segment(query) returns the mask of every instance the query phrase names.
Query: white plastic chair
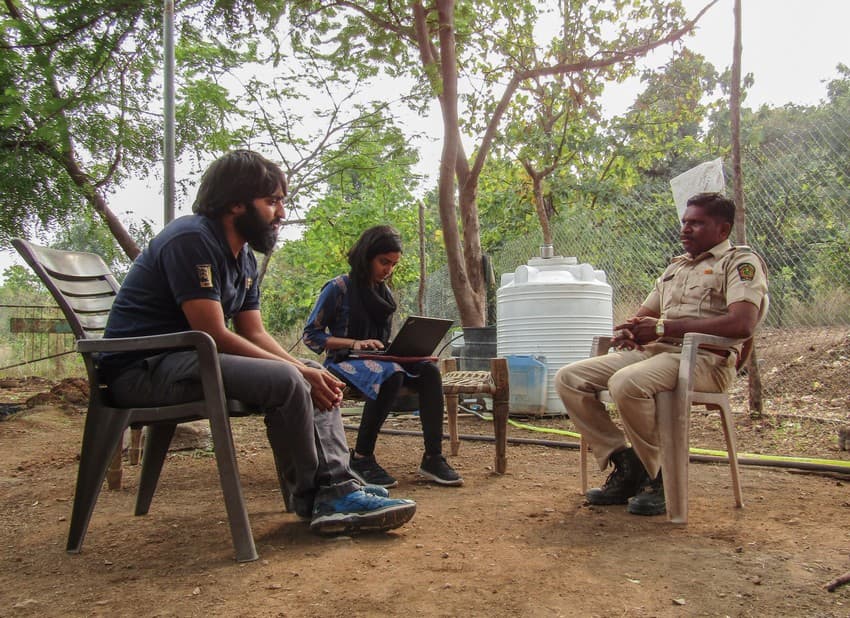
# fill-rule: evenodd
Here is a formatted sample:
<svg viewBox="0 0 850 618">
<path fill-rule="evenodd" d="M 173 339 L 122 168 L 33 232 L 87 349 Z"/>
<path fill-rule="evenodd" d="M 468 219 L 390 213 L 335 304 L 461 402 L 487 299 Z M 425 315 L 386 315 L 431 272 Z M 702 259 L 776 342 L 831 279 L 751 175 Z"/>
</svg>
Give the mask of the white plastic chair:
<svg viewBox="0 0 850 618">
<path fill-rule="evenodd" d="M 683 339 L 677 386 L 673 391 L 666 391 L 655 394 L 661 455 L 661 464 L 668 520 L 674 523 L 686 524 L 688 515 L 688 478 L 690 409 L 692 404 L 700 404 L 719 411 L 724 434 L 736 507 L 743 508 L 743 503 L 734 427 L 729 397 L 726 392 L 718 393 L 695 391 L 692 386 L 697 351 L 700 346 L 708 346 L 714 349 L 731 348 L 745 343 L 750 340 L 731 339 L 699 333 L 687 333 Z M 588 446 L 582 438 L 580 449 L 580 476 L 582 492 L 587 492 L 587 460 Z M 611 346 L 611 337 L 595 337 L 591 355 L 607 354 Z M 600 401 L 612 402 L 608 391 L 601 391 L 598 396 Z M 744 344 L 745 353 L 736 365 L 739 370 L 746 362 L 748 346 Z"/>
</svg>

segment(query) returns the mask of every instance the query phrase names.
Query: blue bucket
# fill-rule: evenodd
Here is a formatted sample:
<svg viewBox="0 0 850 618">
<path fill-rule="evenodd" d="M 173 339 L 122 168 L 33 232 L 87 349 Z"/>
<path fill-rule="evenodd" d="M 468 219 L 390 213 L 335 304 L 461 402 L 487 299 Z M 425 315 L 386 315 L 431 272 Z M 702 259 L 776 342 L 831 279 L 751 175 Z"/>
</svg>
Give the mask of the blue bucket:
<svg viewBox="0 0 850 618">
<path fill-rule="evenodd" d="M 545 356 L 535 355 L 506 355 L 508 365 L 510 394 L 509 403 L 509 412 L 515 414 L 540 416 L 546 414 L 547 392 L 547 373 Z"/>
</svg>

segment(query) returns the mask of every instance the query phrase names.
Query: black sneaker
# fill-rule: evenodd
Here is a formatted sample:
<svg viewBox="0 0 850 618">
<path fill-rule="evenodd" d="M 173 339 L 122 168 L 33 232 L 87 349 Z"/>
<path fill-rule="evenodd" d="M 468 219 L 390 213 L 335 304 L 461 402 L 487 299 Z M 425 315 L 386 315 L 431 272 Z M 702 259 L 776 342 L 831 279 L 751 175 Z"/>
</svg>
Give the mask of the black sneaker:
<svg viewBox="0 0 850 618">
<path fill-rule="evenodd" d="M 377 462 L 374 455 L 364 456 L 355 456 L 353 449 L 350 455 L 349 465 L 353 476 L 363 485 L 369 485 L 390 488 L 397 486 L 397 480 L 385 471 Z"/>
<path fill-rule="evenodd" d="M 611 455 L 610 459 L 614 467 L 602 487 L 588 490 L 585 495 L 588 503 L 592 505 L 604 505 L 627 504 L 630 498 L 636 495 L 648 481 L 647 474 L 643 465 L 632 448 L 629 448 Z"/>
<path fill-rule="evenodd" d="M 661 472 L 659 472 L 658 476 L 646 485 L 639 494 L 629 499 L 628 504 L 628 512 L 632 514 L 651 516 L 662 514 L 666 512 L 666 503 Z"/>
<path fill-rule="evenodd" d="M 442 485 L 451 486 L 459 486 L 463 484 L 463 480 L 458 474 L 450 465 L 442 454 L 429 455 L 424 454 L 419 470 L 419 474 L 430 480 Z"/>
</svg>

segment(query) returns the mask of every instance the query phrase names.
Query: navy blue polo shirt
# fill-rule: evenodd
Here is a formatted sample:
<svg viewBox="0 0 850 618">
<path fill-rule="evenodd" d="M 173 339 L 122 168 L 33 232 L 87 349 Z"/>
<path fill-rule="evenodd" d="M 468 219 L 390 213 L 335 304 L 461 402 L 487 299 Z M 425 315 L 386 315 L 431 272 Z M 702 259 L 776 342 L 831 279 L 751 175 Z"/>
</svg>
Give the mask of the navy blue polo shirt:
<svg viewBox="0 0 850 618">
<path fill-rule="evenodd" d="M 199 215 L 188 215 L 174 220 L 159 233 L 133 263 L 110 310 L 104 337 L 111 338 L 153 335 L 190 330 L 190 325 L 180 306 L 188 300 L 208 299 L 220 302 L 226 321 L 241 311 L 260 309 L 256 258 L 246 244 L 234 258 L 220 221 Z M 151 352 L 102 355 L 100 368 L 112 374 Z"/>
</svg>

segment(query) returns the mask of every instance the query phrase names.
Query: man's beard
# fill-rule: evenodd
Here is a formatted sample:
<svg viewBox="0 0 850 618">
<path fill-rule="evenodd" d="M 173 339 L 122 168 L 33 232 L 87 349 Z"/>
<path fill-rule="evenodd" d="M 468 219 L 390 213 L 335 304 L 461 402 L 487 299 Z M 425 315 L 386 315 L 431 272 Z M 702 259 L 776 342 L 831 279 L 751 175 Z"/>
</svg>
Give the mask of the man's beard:
<svg viewBox="0 0 850 618">
<path fill-rule="evenodd" d="M 254 204 L 249 202 L 246 207 L 246 211 L 234 219 L 234 226 L 237 232 L 244 237 L 252 249 L 263 254 L 267 254 L 272 251 L 276 243 L 278 234 L 272 223 L 267 222 L 263 220 Z"/>
</svg>

